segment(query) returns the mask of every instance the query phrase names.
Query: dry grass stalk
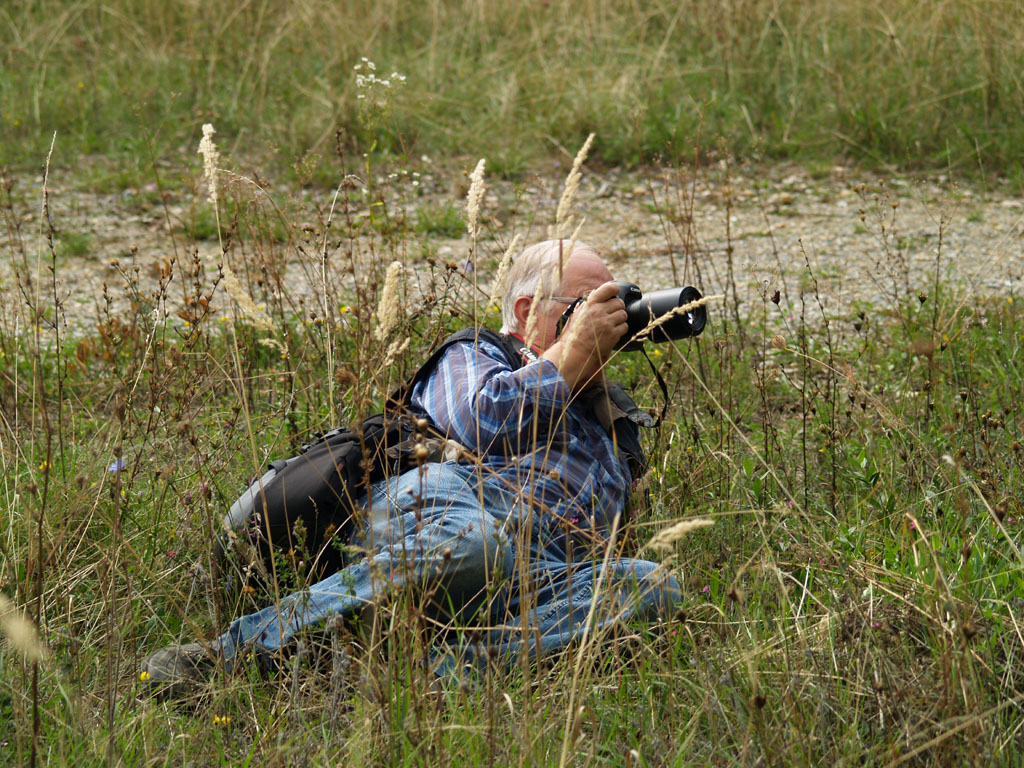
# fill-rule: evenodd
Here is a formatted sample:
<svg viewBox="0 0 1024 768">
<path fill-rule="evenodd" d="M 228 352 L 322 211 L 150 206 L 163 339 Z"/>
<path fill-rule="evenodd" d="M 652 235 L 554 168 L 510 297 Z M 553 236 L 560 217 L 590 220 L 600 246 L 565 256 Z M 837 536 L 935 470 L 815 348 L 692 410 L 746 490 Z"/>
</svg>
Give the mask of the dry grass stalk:
<svg viewBox="0 0 1024 768">
<path fill-rule="evenodd" d="M 595 136 L 592 132 L 588 137 L 576 156 L 570 171 L 566 179 L 565 186 L 556 211 L 556 237 L 562 237 L 563 231 L 568 229 L 569 223 L 567 216 L 581 179 L 581 167 L 587 156 L 592 145 Z"/>
<path fill-rule="evenodd" d="M 660 551 L 668 551 L 674 543 L 689 533 L 695 530 L 712 526 L 715 520 L 707 518 L 695 518 L 680 521 L 657 532 L 647 543 L 647 548 Z"/>
<path fill-rule="evenodd" d="M 22 612 L 18 611 L 12 602 L 4 595 L 0 593 L 0 634 L 6 637 L 11 646 L 22 655 L 26 661 L 42 662 L 48 658 L 48 650 L 39 637 L 36 627 Z"/>
<path fill-rule="evenodd" d="M 218 202 L 218 191 L 217 178 L 219 153 L 212 138 L 215 130 L 212 124 L 207 123 L 202 126 L 203 136 L 200 142 L 198 152 L 203 157 L 204 175 L 208 185 L 209 193 L 208 199 L 215 207 Z"/>
<path fill-rule="evenodd" d="M 228 294 L 238 306 L 244 316 L 252 320 L 253 324 L 260 330 L 268 331 L 273 329 L 273 324 L 265 312 L 256 305 L 246 290 L 242 286 L 231 268 L 226 263 L 222 268 L 224 286 Z"/>
<path fill-rule="evenodd" d="M 374 336 L 376 340 L 381 342 L 385 341 L 400 321 L 401 315 L 401 310 L 398 281 L 400 276 L 403 272 L 403 264 L 398 261 L 393 261 L 387 268 L 384 284 L 380 297 L 376 314 L 377 324 L 374 330 Z"/>
<path fill-rule="evenodd" d="M 479 234 L 479 217 L 480 205 L 485 191 L 484 176 L 485 159 L 480 159 L 474 170 L 470 175 L 470 187 L 468 192 L 466 208 L 467 230 L 471 239 L 476 240 Z"/>
<path fill-rule="evenodd" d="M 503 289 L 504 283 L 509 269 L 512 263 L 512 259 L 513 255 L 517 250 L 522 238 L 522 234 L 520 233 L 515 235 L 506 250 L 500 262 L 492 283 L 492 288 L 488 300 L 488 306 L 493 306 L 497 301 L 499 295 Z"/>
</svg>

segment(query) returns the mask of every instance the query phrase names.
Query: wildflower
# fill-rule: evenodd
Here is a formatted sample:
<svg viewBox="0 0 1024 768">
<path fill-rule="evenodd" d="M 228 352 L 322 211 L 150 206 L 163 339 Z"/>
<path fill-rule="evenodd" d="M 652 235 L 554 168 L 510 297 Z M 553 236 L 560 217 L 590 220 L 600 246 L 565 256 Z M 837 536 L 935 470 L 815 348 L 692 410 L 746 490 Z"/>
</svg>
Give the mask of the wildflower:
<svg viewBox="0 0 1024 768">
<path fill-rule="evenodd" d="M 107 471 L 111 473 L 115 473 L 119 472 L 125 468 L 125 462 L 123 458 L 118 458 L 109 465 Z"/>
<path fill-rule="evenodd" d="M 343 315 L 349 313 L 352 309 L 347 305 L 340 305 L 338 308 L 338 312 Z"/>
<path fill-rule="evenodd" d="M 38 470 L 44 472 L 48 470 L 50 465 L 49 465 L 48 461 L 44 460 L 38 465 Z"/>
<path fill-rule="evenodd" d="M 484 184 L 484 175 L 485 159 L 480 159 L 474 170 L 470 175 L 470 188 L 467 196 L 466 213 L 468 235 L 475 240 L 479 233 L 478 226 L 480 203 L 483 197 L 485 189 Z"/>
<path fill-rule="evenodd" d="M 218 198 L 217 176 L 219 153 L 212 139 L 215 130 L 212 124 L 207 123 L 202 126 L 203 136 L 200 142 L 198 151 L 203 157 L 204 173 L 209 189 L 209 201 L 216 207 Z"/>
<path fill-rule="evenodd" d="M 214 715 L 212 722 L 213 726 L 226 726 L 230 724 L 233 719 L 229 716 L 224 716 Z"/>
<path fill-rule="evenodd" d="M 140 682 L 146 682 L 150 680 L 150 673 L 147 671 L 142 671 L 139 675 Z"/>
</svg>

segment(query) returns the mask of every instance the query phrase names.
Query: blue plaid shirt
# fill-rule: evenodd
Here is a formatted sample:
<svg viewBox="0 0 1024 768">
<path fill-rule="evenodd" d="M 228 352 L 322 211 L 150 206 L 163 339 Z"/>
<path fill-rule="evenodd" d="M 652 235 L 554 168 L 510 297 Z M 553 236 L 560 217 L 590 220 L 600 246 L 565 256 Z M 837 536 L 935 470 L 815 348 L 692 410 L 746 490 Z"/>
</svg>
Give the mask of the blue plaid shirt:
<svg viewBox="0 0 1024 768">
<path fill-rule="evenodd" d="M 453 344 L 440 359 L 432 375 L 414 388 L 410 404 L 424 410 L 439 428 L 476 455 L 480 465 L 506 487 L 521 491 L 521 497 L 542 512 L 541 525 L 561 519 L 581 529 L 607 530 L 615 514 L 623 510 L 631 480 L 627 464 L 617 456 L 612 440 L 600 424 L 573 401 L 572 393 L 555 364 L 542 358 L 513 371 L 500 350 L 495 345 L 482 341 Z"/>
</svg>

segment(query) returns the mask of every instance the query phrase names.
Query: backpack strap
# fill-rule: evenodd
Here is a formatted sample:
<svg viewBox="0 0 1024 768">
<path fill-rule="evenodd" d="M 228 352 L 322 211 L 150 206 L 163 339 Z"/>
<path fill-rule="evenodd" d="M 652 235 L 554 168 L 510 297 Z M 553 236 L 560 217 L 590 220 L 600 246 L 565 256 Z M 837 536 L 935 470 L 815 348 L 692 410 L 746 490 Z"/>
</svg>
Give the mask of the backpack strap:
<svg viewBox="0 0 1024 768">
<path fill-rule="evenodd" d="M 518 350 L 510 338 L 487 328 L 467 328 L 450 335 L 441 343 L 408 381 L 391 394 L 386 404 L 390 408 L 407 408 L 412 393 L 417 384 L 427 379 L 433 372 L 441 358 L 452 345 L 459 343 L 485 341 L 497 347 L 502 353 L 506 361 L 512 369 L 518 369 L 528 361 Z"/>
</svg>

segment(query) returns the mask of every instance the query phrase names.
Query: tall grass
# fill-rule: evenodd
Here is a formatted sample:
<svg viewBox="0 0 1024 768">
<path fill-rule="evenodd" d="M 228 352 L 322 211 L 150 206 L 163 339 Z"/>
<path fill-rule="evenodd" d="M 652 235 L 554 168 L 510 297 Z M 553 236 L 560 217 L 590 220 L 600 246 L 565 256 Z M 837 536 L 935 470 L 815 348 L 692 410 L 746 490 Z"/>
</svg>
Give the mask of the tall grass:
<svg viewBox="0 0 1024 768">
<path fill-rule="evenodd" d="M 633 164 L 660 158 L 691 157 L 698 136 L 720 138 L 735 156 L 802 159 L 826 164 L 843 157 L 874 167 L 935 168 L 1018 176 L 1021 165 L 1024 52 L 1024 9 L 1014 0 L 946 0 L 937 3 L 818 0 L 694 0 L 689 3 L 544 0 L 511 3 L 453 0 L 418 3 L 255 0 L 227 8 L 218 4 L 124 0 L 107 3 L 42 0 L 9 4 L 0 13 L 0 164 L 34 165 L 46 150 L 41 138 L 56 130 L 63 136 L 57 161 L 67 165 L 97 154 L 148 167 L 149 142 L 162 160 L 193 151 L 201 122 L 212 122 L 234 139 L 233 152 L 280 172 L 308 152 L 333 153 L 337 129 L 354 155 L 370 151 L 489 158 L 491 171 L 516 173 L 549 154 L 566 161 L 589 132 L 599 133 L 604 162 Z M 352 72 L 363 56 L 409 77 L 396 96 L 387 131 L 369 129 L 360 121 Z"/>
<path fill-rule="evenodd" d="M 447 330 L 498 315 L 480 299 L 506 244 L 486 231 L 475 243 L 473 270 L 419 248 L 417 224 L 388 214 L 390 196 L 366 178 L 347 177 L 329 202 L 272 193 L 252 180 L 225 184 L 219 195 L 221 252 L 207 260 L 180 240 L 153 253 L 135 252 L 112 271 L 88 333 L 66 333 L 67 278 L 44 229 L 37 253 L 22 234 L 37 223 L 38 202 L 3 183 L 1 202 L 19 299 L 0 306 L 2 432 L 0 436 L 0 589 L 39 629 L 47 654 L 0 644 L 0 757 L 9 764 L 469 764 L 754 765 L 1017 763 L 1022 750 L 1022 572 L 1021 299 L 966 297 L 950 284 L 895 285 L 881 301 L 849 315 L 828 314 L 809 264 L 791 282 L 758 287 L 733 284 L 699 340 L 659 347 L 655 354 L 672 392 L 670 419 L 651 443 L 650 504 L 622 534 L 624 548 L 663 558 L 685 586 L 680 611 L 658 626 L 622 625 L 541 664 L 494 665 L 462 682 L 436 686 L 423 660 L 437 634 L 416 594 L 383 604 L 362 627 L 336 627 L 310 638 L 276 675 L 218 676 L 205 695 L 180 707 L 153 701 L 137 677 L 138 661 L 158 646 L 212 635 L 257 598 L 241 590 L 228 599 L 210 551 L 213 532 L 227 506 L 268 458 L 289 454 L 313 432 L 370 413 Z M 372 333 L 387 264 L 404 264 L 400 312 L 385 344 Z M 614 367 L 643 404 L 657 405 L 658 392 L 641 360 L 621 354 Z M 689 171 L 677 170 L 669 217 L 692 224 Z M 697 232 L 678 230 L 681 275 L 701 274 Z M 714 520 L 710 527 L 661 533 L 690 517 Z M 408 338 L 409 350 L 388 362 L 391 340 Z M 302 578 L 282 568 L 284 587 Z"/>
</svg>

